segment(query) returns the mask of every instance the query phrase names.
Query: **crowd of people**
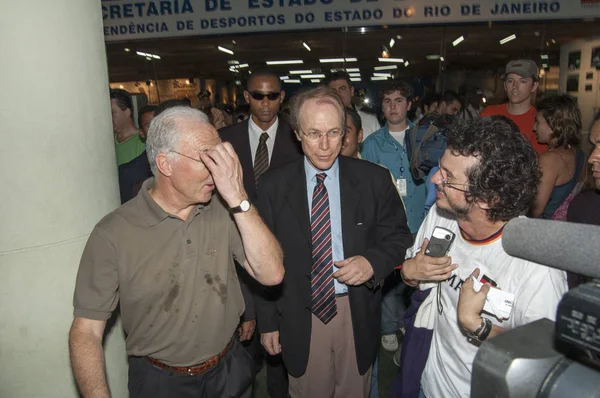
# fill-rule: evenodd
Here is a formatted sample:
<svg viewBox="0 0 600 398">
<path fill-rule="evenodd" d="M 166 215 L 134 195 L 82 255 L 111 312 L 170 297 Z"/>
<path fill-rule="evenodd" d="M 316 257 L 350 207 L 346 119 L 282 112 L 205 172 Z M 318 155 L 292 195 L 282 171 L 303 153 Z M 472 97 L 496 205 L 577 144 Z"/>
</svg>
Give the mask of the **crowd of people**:
<svg viewBox="0 0 600 398">
<path fill-rule="evenodd" d="M 210 91 L 199 92 L 200 110 L 185 100 L 172 100 L 139 109 L 137 129 L 130 96 L 122 90 L 111 90 L 111 106 L 122 206 L 104 217 L 93 229 L 81 259 L 74 296 L 74 318 L 69 337 L 72 366 L 78 386 L 85 397 L 109 397 L 102 342 L 107 322 L 118 308 L 126 334 L 130 397 L 251 397 L 256 373 L 266 365 L 267 390 L 271 398 L 379 397 L 378 354 L 380 345 L 391 353 L 400 370 L 389 393 L 389 397 L 469 397 L 473 360 L 482 341 L 540 318 L 554 319 L 561 296 L 581 279 L 566 273 L 508 255 L 501 246 L 502 229 L 510 219 L 526 216 L 600 225 L 600 116 L 596 117 L 588 135 L 592 149 L 587 159 L 581 146 L 582 121 L 576 102 L 567 95 L 549 96 L 531 104 L 538 85 L 538 68 L 532 60 L 511 60 L 502 78 L 509 102 L 484 108 L 480 93 L 464 100 L 452 90 L 417 100 L 410 83 L 396 79 L 384 82 L 379 95 L 384 122 L 354 103 L 354 89 L 346 72 L 332 72 L 320 86 L 301 91 L 291 98 L 285 113 L 281 108 L 286 96 L 277 73 L 268 69 L 252 71 L 243 93 L 250 115 L 239 122 L 210 105 Z M 508 318 L 483 310 L 491 285 L 516 295 Z M 432 257 L 425 252 L 435 227 L 444 228 L 455 237 L 446 255 Z M 436 159 L 415 160 L 430 135 L 444 144 Z M 473 279 L 488 281 L 476 291 Z"/>
</svg>

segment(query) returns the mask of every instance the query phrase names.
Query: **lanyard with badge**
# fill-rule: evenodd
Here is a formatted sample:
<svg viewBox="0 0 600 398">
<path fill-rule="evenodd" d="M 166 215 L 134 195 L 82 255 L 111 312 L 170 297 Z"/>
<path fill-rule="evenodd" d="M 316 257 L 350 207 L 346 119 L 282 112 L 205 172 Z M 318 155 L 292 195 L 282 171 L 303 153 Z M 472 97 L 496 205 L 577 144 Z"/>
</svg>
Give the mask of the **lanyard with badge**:
<svg viewBox="0 0 600 398">
<path fill-rule="evenodd" d="M 399 170 L 400 174 L 400 178 L 395 179 L 396 186 L 398 191 L 401 196 L 407 196 L 407 180 L 404 176 L 405 171 L 404 162 L 405 151 L 404 148 L 399 148 L 397 145 L 397 140 L 392 137 L 394 142 L 393 144 L 395 148 L 396 152 L 398 152 L 400 156 L 400 166 Z"/>
</svg>

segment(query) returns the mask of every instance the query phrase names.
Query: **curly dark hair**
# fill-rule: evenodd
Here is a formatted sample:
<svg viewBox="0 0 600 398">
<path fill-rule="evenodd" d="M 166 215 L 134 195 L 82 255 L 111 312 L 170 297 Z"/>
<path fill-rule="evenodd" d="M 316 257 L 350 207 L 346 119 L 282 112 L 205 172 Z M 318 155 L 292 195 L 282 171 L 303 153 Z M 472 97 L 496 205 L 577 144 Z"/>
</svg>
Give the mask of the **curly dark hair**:
<svg viewBox="0 0 600 398">
<path fill-rule="evenodd" d="M 456 123 L 450 126 L 447 130 L 448 149 L 455 155 L 478 158 L 479 162 L 466 171 L 470 188 L 465 194 L 467 203 L 482 202 L 487 204 L 491 207 L 487 212 L 488 219 L 493 222 L 500 221 L 507 221 L 520 215 L 525 214 L 531 205 L 536 195 L 541 176 L 536 153 L 531 145 L 521 133 L 515 123 L 503 116 L 492 116 L 477 119 L 466 123 Z"/>
<path fill-rule="evenodd" d="M 551 149 L 561 147 L 566 148 L 579 146 L 580 142 L 580 132 L 582 128 L 581 113 L 575 101 L 568 95 L 554 95 L 545 98 L 538 102 L 535 109 L 543 116 L 552 131 L 548 144 Z"/>
</svg>

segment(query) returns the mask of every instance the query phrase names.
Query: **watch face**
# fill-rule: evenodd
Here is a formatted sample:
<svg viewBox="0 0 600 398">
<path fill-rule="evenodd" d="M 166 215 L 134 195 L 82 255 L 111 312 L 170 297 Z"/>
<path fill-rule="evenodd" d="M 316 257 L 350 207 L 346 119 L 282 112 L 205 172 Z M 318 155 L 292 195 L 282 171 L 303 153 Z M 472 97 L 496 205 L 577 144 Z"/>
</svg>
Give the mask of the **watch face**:
<svg viewBox="0 0 600 398">
<path fill-rule="evenodd" d="M 240 204 L 240 206 L 241 210 L 245 212 L 249 210 L 250 206 L 250 202 L 247 200 L 243 200 Z"/>
</svg>

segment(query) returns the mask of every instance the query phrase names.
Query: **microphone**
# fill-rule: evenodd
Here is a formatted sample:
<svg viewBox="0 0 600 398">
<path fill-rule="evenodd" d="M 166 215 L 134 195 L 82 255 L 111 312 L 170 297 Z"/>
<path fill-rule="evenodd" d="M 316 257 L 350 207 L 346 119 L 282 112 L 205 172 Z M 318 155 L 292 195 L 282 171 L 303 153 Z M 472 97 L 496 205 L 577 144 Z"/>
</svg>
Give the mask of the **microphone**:
<svg viewBox="0 0 600 398">
<path fill-rule="evenodd" d="M 532 219 L 520 217 L 510 220 L 505 227 L 502 236 L 502 244 L 504 249 L 509 255 L 562 270 L 568 271 L 594 278 L 600 278 L 600 226 L 536 219 Z"/>
</svg>

